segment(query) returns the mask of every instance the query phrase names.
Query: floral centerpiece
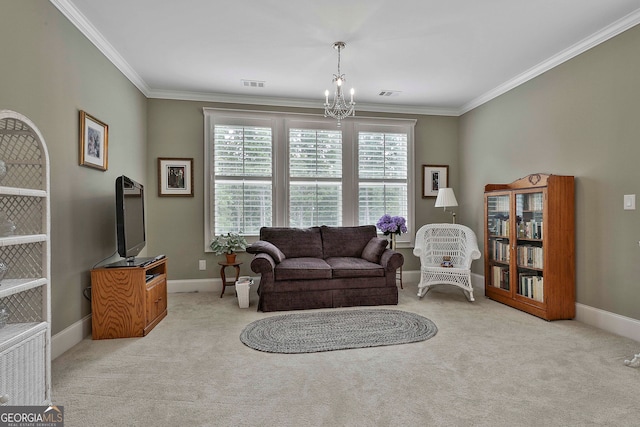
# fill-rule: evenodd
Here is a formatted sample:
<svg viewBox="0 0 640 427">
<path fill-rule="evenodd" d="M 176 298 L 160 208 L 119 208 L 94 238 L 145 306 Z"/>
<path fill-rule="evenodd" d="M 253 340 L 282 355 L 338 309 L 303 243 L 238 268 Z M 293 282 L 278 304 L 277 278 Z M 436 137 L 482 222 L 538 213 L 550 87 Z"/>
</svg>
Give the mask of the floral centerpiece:
<svg viewBox="0 0 640 427">
<path fill-rule="evenodd" d="M 229 233 L 218 236 L 215 237 L 210 244 L 212 251 L 217 255 L 226 254 L 228 262 L 235 262 L 235 252 L 246 249 L 248 244 L 244 237 L 236 233 Z"/>
<path fill-rule="evenodd" d="M 399 235 L 407 232 L 406 221 L 405 217 L 399 216 L 393 216 L 386 214 L 380 218 L 376 224 L 377 228 L 382 231 L 384 235 L 391 235 L 391 248 L 395 249 L 396 244 L 395 239 L 396 235 Z"/>
</svg>

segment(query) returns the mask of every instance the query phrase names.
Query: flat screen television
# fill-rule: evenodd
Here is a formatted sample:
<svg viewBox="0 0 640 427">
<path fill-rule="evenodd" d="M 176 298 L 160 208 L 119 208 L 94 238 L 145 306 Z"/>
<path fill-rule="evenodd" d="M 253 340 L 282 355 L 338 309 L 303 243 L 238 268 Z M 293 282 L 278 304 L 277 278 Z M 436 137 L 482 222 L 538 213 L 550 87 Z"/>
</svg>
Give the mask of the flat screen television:
<svg viewBox="0 0 640 427">
<path fill-rule="evenodd" d="M 138 265 L 135 258 L 145 246 L 146 242 L 144 204 L 144 189 L 143 185 L 123 175 L 116 179 L 116 209 L 117 241 L 118 253 L 121 257 L 126 258 L 126 263 L 133 265 Z"/>
</svg>

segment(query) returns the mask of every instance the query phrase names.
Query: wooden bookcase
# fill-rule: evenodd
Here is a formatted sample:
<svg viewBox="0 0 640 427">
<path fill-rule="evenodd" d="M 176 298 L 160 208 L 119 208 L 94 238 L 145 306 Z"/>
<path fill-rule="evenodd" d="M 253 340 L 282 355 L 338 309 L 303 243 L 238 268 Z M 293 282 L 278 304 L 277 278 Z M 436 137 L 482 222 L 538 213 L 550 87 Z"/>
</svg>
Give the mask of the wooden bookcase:
<svg viewBox="0 0 640 427">
<path fill-rule="evenodd" d="M 489 184 L 485 186 L 485 237 L 484 242 L 485 264 L 485 293 L 487 297 L 547 320 L 572 319 L 575 315 L 575 258 L 574 177 L 542 174 L 533 174 L 508 184 Z"/>
<path fill-rule="evenodd" d="M 93 339 L 140 337 L 147 335 L 167 314 L 167 259 L 164 258 L 144 267 L 108 267 L 96 268 L 91 271 L 92 333 Z"/>
</svg>

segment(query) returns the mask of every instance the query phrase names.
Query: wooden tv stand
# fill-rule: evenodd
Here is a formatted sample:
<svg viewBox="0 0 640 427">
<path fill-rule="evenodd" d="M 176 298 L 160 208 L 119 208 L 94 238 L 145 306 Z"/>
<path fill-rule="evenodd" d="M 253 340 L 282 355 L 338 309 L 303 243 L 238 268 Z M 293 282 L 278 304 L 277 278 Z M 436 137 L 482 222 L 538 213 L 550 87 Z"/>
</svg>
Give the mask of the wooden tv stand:
<svg viewBox="0 0 640 427">
<path fill-rule="evenodd" d="M 101 339 L 139 337 L 147 335 L 167 314 L 167 259 L 163 258 L 145 266 L 131 267 L 102 267 L 91 270 L 92 339 Z M 147 281 L 147 275 L 154 276 Z"/>
</svg>

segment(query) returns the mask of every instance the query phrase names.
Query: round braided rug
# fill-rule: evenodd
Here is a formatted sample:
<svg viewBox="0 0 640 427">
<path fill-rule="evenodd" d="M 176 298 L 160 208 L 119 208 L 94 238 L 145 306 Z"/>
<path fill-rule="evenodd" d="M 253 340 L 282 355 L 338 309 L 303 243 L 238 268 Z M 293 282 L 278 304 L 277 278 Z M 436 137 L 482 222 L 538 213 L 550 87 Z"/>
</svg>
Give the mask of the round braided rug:
<svg viewBox="0 0 640 427">
<path fill-rule="evenodd" d="M 306 353 L 402 344 L 426 340 L 436 335 L 438 327 L 429 319 L 413 313 L 396 310 L 382 309 L 363 309 L 359 310 L 330 311 L 307 313 L 298 313 L 274 316 L 255 321 L 246 326 L 239 338 L 247 346 L 260 351 L 275 353 Z"/>
</svg>

